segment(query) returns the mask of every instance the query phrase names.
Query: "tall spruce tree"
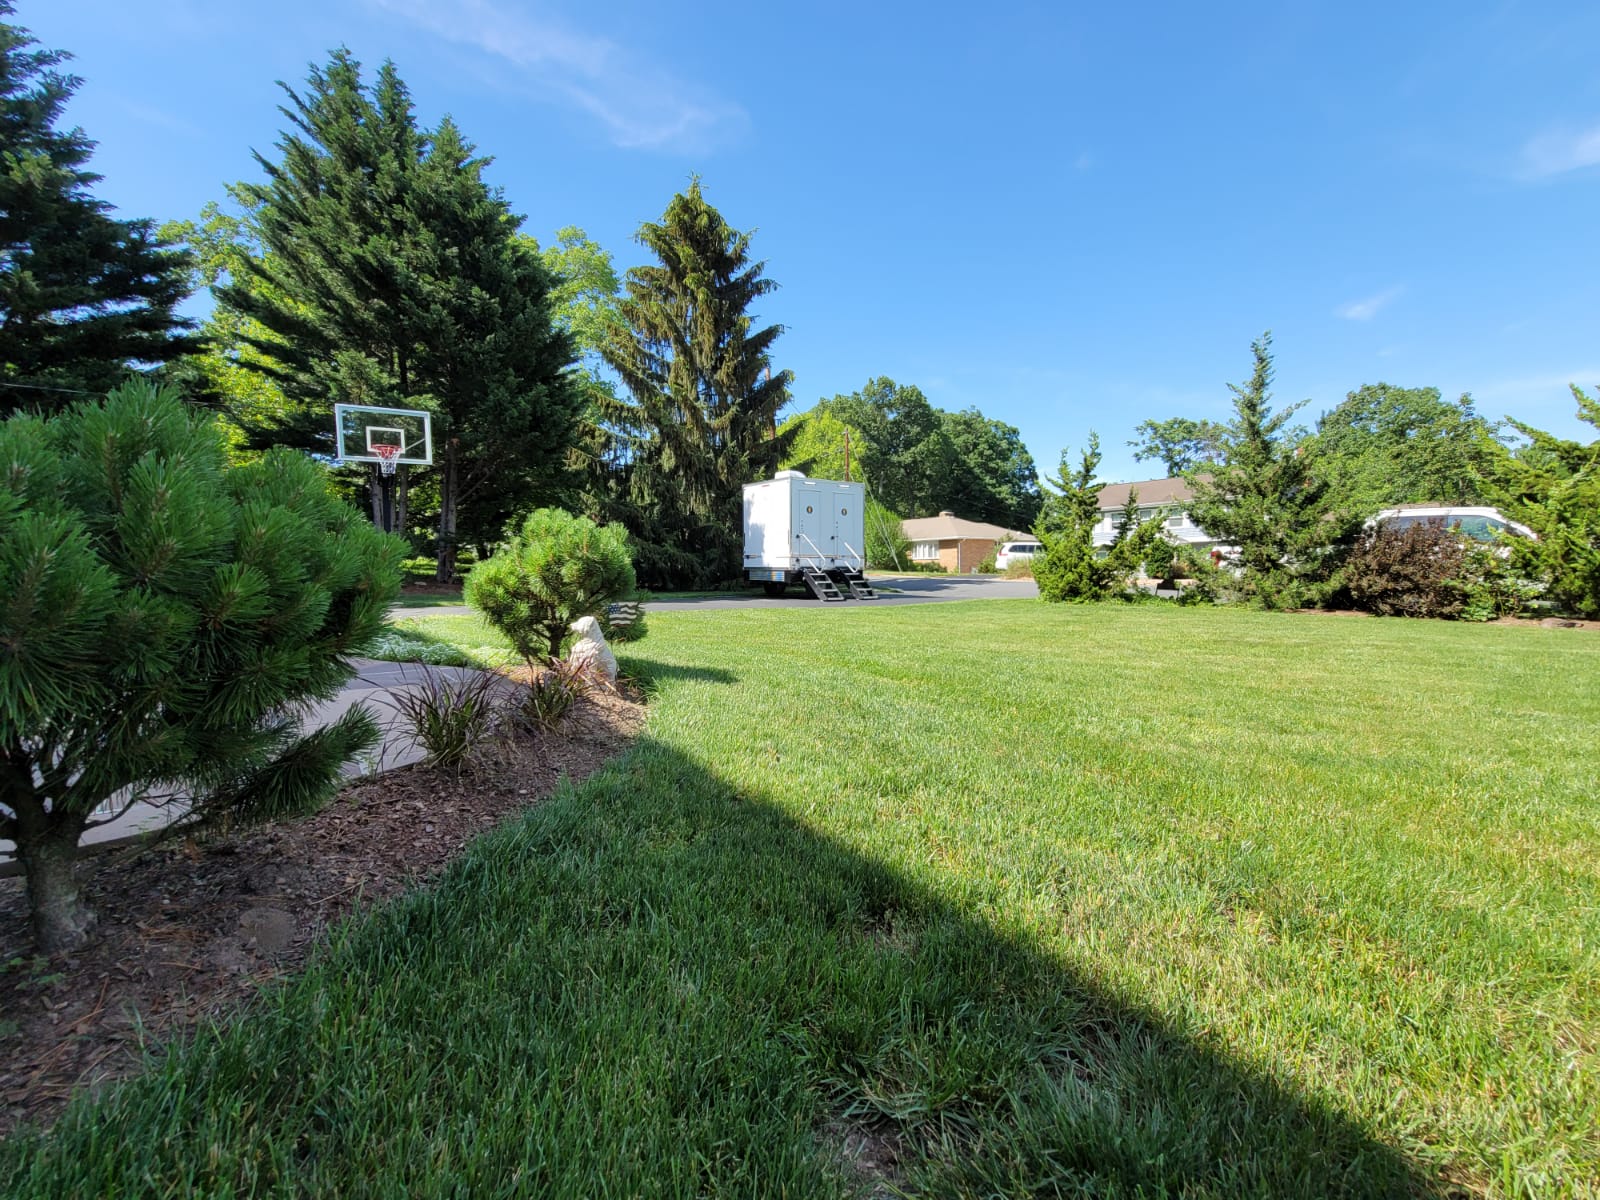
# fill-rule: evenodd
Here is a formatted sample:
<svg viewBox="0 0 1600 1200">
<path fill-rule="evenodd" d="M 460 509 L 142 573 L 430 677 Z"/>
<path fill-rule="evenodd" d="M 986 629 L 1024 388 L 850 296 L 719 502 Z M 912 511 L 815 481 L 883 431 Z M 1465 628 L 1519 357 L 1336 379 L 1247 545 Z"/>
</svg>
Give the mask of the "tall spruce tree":
<svg viewBox="0 0 1600 1200">
<path fill-rule="evenodd" d="M 777 286 L 763 276 L 764 263 L 749 260 L 750 234 L 734 230 L 704 198 L 698 179 L 672 199 L 659 223 L 644 223 L 637 236 L 660 264 L 630 269 L 620 310 L 627 328 L 613 329 L 601 352 L 632 397 L 607 414 L 613 426 L 638 433 L 627 470 L 625 518 L 639 545 L 636 564 L 642 584 L 660 587 L 705 585 L 736 577 L 742 562 L 741 485 L 772 475 L 792 435 L 778 432 L 776 415 L 788 400 L 791 372 L 771 370 L 771 349 L 783 326 L 754 327 L 751 304 Z"/>
<path fill-rule="evenodd" d="M 241 337 L 255 353 L 254 363 L 294 404 L 251 430 L 258 444 L 284 443 L 327 450 L 332 444 L 332 404 L 347 402 L 429 410 L 434 416 L 435 468 L 439 497 L 435 573 L 442 582 L 452 578 L 460 540 L 493 540 L 513 514 L 551 496 L 565 480 L 567 456 L 583 401 L 570 367 L 576 357 L 570 337 L 551 322 L 552 277 L 535 248 L 515 236 L 519 219 L 481 176 L 486 165 L 448 117 L 433 131 L 418 130 L 409 93 L 392 63 L 384 64 L 369 92 L 354 57 L 340 49 L 325 69 L 313 68 L 304 95 L 285 86 L 290 102 L 281 109 L 293 128 L 279 143 L 279 162 L 256 155 L 268 180 L 240 189 L 254 216 L 263 253 L 245 260 L 246 272 L 218 289 L 219 301 L 248 319 Z"/>
<path fill-rule="evenodd" d="M 1323 579 L 1332 562 L 1332 551 L 1353 529 L 1350 515 L 1330 506 L 1327 484 L 1318 472 L 1315 442 L 1289 435 L 1286 422 L 1304 403 L 1273 412 L 1269 399 L 1273 373 L 1270 332 L 1251 344 L 1255 363 L 1250 381 L 1244 386 L 1232 385 L 1235 413 L 1221 440 L 1222 463 L 1208 468 L 1210 474 L 1190 472 L 1187 478 L 1195 494 L 1189 510 L 1193 521 L 1221 544 L 1234 546 L 1245 592 L 1267 607 L 1299 606 L 1314 599 L 1308 588 Z"/>
<path fill-rule="evenodd" d="M 56 409 L 78 398 L 73 392 L 104 393 L 135 367 L 165 363 L 199 348 L 190 324 L 174 311 L 187 292 L 187 256 L 157 235 L 150 220 L 115 220 L 111 206 L 90 193 L 102 177 L 85 168 L 95 144 L 79 129 L 59 130 L 57 124 L 80 79 L 56 69 L 70 57 L 65 52 L 39 49 L 26 29 L 0 22 L 0 385 L 0 413 Z M 15 11 L 9 0 L 0 0 L 0 18 Z"/>
</svg>

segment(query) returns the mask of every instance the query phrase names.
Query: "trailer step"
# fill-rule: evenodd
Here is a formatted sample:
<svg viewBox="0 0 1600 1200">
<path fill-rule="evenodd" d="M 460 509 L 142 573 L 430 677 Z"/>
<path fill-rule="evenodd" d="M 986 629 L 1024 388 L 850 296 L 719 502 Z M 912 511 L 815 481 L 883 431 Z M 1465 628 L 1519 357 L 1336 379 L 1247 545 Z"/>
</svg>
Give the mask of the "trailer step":
<svg viewBox="0 0 1600 1200">
<path fill-rule="evenodd" d="M 868 600 L 877 598 L 877 594 L 861 571 L 845 571 L 843 581 L 855 599 Z"/>
<path fill-rule="evenodd" d="M 841 602 L 846 599 L 836 588 L 832 579 L 825 573 L 813 567 L 802 567 L 803 582 L 816 598 L 824 602 Z"/>
</svg>

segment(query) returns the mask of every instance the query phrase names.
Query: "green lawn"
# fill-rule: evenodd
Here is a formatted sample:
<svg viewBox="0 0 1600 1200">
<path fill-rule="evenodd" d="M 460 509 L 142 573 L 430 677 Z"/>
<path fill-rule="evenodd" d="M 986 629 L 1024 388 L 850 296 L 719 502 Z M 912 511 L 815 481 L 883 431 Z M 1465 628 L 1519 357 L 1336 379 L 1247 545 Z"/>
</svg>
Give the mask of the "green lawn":
<svg viewBox="0 0 1600 1200">
<path fill-rule="evenodd" d="M 437 607 L 452 607 L 464 605 L 464 599 L 461 589 L 447 593 L 402 593 L 396 602 L 396 607 L 402 609 L 423 609 Z"/>
<path fill-rule="evenodd" d="M 305 977 L 96 1104 L 75 1107 L 51 1137 L 0 1146 L 0 1185 L 16 1195 L 843 1195 L 881 1185 L 913 1195 L 1593 1195 L 1600 1172 L 1600 754 L 1600 637 L 1564 631 L 1190 609 L 986 603 L 656 614 L 624 662 L 653 692 L 648 737 L 608 771 L 481 841 L 441 884 L 349 927 Z M 473 618 L 434 618 L 427 634 L 494 650 Z"/>
</svg>

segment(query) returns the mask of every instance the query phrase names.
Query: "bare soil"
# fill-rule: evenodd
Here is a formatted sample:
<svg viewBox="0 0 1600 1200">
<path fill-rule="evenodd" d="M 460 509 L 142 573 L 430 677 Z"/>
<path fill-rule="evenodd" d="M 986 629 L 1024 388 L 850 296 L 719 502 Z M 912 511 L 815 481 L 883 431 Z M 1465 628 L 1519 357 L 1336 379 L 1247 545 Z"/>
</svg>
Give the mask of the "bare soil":
<svg viewBox="0 0 1600 1200">
<path fill-rule="evenodd" d="M 626 747 L 642 724 L 642 706 L 616 695 L 598 692 L 581 700 L 561 733 L 517 741 L 460 776 L 412 765 L 351 785 L 314 816 L 226 835 L 174 840 L 134 854 L 126 849 L 85 856 L 78 877 L 100 920 L 86 945 L 68 957 L 36 957 L 20 877 L 0 879 L 0 1137 L 24 1122 L 37 1126 L 54 1120 L 75 1090 L 96 1088 L 139 1069 L 142 1045 L 154 1048 L 235 1007 L 261 985 L 295 971 L 325 931 L 358 904 L 395 896 L 437 874 L 473 837 L 550 795 L 562 777 L 581 781 Z"/>
</svg>

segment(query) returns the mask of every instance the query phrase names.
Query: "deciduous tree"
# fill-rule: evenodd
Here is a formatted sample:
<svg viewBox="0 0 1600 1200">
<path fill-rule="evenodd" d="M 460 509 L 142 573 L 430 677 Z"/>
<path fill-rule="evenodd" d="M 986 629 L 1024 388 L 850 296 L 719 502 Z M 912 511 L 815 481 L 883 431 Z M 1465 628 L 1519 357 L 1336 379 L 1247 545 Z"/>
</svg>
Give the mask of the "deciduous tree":
<svg viewBox="0 0 1600 1200">
<path fill-rule="evenodd" d="M 1128 443 L 1135 451 L 1134 458 L 1139 461 L 1150 459 L 1160 461 L 1169 477 L 1201 468 L 1220 457 L 1226 427 L 1216 422 L 1176 417 L 1161 421 L 1147 419 L 1136 427 L 1137 438 Z"/>
<path fill-rule="evenodd" d="M 1344 506 L 1368 514 L 1398 503 L 1427 502 L 1458 505 L 1480 503 L 1507 453 L 1494 427 L 1476 413 L 1470 395 L 1453 402 L 1444 401 L 1436 388 L 1407 389 L 1380 383 L 1361 387 L 1317 422 L 1316 443 L 1321 472 L 1329 483 L 1330 496 Z"/>
</svg>

